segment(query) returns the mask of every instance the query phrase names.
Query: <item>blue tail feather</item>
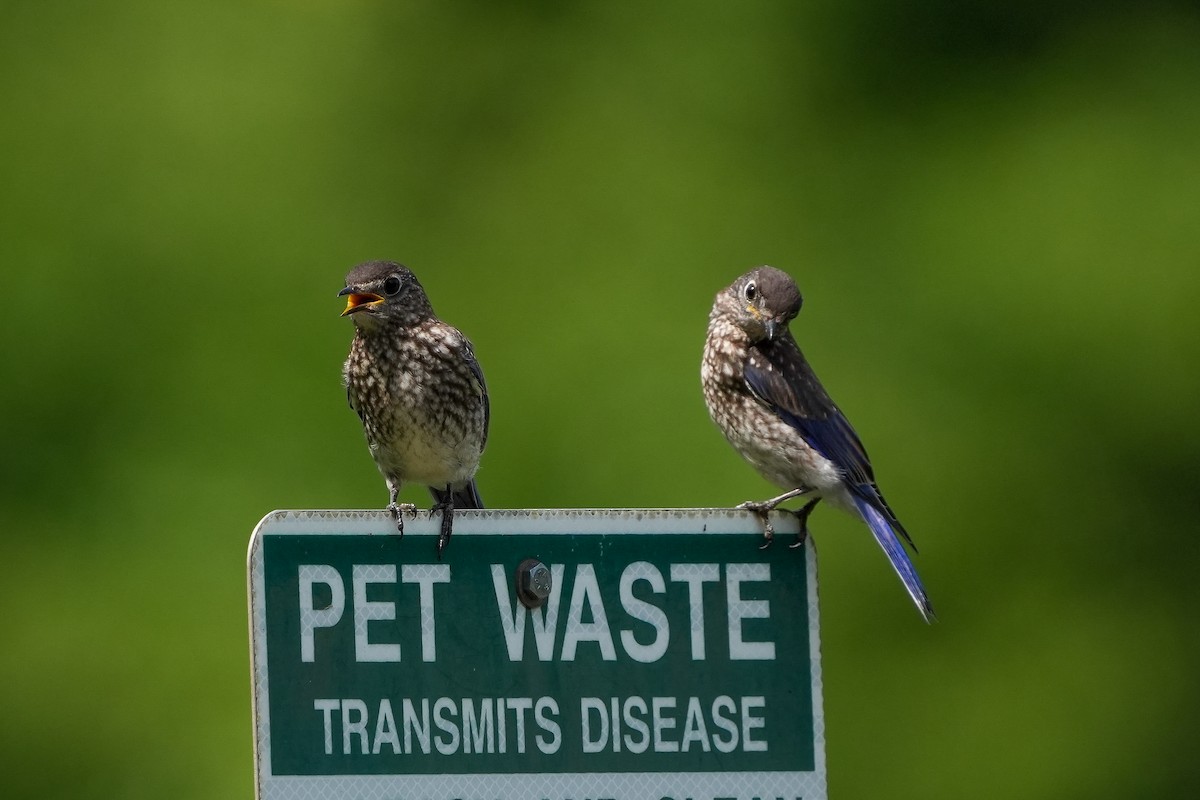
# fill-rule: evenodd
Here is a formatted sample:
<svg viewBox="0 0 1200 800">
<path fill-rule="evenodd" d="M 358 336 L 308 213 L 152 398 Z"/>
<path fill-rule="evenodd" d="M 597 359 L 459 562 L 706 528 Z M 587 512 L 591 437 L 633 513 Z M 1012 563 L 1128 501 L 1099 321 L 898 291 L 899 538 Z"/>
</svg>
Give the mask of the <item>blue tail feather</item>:
<svg viewBox="0 0 1200 800">
<path fill-rule="evenodd" d="M 926 622 L 931 622 L 935 615 L 929 599 L 913 564 L 893 526 L 870 502 L 860 496 L 852 495 L 859 512 L 888 558 Z"/>
</svg>

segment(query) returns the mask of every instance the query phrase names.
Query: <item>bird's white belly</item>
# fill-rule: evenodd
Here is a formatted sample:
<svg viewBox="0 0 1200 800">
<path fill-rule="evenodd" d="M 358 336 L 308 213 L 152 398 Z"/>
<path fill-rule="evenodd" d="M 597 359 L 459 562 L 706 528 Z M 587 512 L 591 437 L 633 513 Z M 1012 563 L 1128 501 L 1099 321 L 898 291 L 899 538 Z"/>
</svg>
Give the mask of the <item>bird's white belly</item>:
<svg viewBox="0 0 1200 800">
<path fill-rule="evenodd" d="M 393 421 L 396 434 L 386 446 L 371 444 L 371 452 L 383 474 L 395 476 L 405 483 L 412 482 L 435 487 L 461 483 L 472 478 L 481 455 L 478 448 L 470 445 L 474 437 L 465 437 L 457 443 L 447 442 L 441 432 L 430 431 L 427 422 L 423 425 L 400 412 Z"/>
</svg>

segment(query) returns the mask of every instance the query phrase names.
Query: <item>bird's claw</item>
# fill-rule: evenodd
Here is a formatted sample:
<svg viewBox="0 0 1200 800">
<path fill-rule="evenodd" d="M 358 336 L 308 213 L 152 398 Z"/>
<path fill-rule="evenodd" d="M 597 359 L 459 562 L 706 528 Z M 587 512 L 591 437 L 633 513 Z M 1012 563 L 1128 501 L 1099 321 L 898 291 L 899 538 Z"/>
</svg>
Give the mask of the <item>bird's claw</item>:
<svg viewBox="0 0 1200 800">
<path fill-rule="evenodd" d="M 769 513 L 775 507 L 770 502 L 746 501 L 735 507 L 738 510 L 746 510 L 751 512 L 758 516 L 763 525 L 763 536 L 765 541 L 758 549 L 764 550 L 770 547 L 773 542 L 774 536 L 774 528 L 770 521 Z"/>
<path fill-rule="evenodd" d="M 809 516 L 821 498 L 817 498 L 810 501 L 803 507 L 799 511 L 793 512 L 797 518 L 799 525 L 799 530 L 794 543 L 789 545 L 790 549 L 796 549 L 802 547 L 806 542 L 809 534 L 807 525 Z"/>
<path fill-rule="evenodd" d="M 430 510 L 430 516 L 439 511 L 443 514 L 438 539 L 436 545 L 436 553 L 439 563 L 442 559 L 443 553 L 447 546 L 452 533 L 453 517 L 454 508 L 452 502 L 447 501 L 435 504 Z"/>
<path fill-rule="evenodd" d="M 386 510 L 391 513 L 396 524 L 398 536 L 402 538 L 404 534 L 404 525 L 403 514 L 407 513 L 411 516 L 415 518 L 417 511 L 416 505 L 411 503 L 399 503 L 393 502 L 388 505 Z"/>
<path fill-rule="evenodd" d="M 773 543 L 774 535 L 774 529 L 769 516 L 772 511 L 784 501 L 807 493 L 812 490 L 807 487 L 800 487 L 774 498 L 764 501 L 746 501 L 736 506 L 736 510 L 747 510 L 758 516 L 762 522 L 764 528 L 763 533 L 765 541 L 758 549 L 765 550 Z M 793 549 L 803 546 L 807 538 L 807 518 L 820 498 L 809 501 L 801 510 L 794 512 L 787 512 L 795 514 L 800 524 L 800 528 L 796 541 L 788 547 Z"/>
</svg>

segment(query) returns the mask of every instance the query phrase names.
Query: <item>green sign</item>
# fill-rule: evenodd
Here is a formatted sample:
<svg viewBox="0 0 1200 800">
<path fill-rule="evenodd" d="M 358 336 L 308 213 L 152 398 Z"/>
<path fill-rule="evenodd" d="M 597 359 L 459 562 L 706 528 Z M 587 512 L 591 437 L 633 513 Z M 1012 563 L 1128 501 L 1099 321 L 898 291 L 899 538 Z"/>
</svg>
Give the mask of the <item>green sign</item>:
<svg viewBox="0 0 1200 800">
<path fill-rule="evenodd" d="M 438 520 L 421 513 L 398 538 L 388 515 L 378 512 L 275 512 L 261 521 L 250 544 L 250 581 L 258 796 L 264 800 L 321 796 L 512 800 L 786 798 L 824 798 L 825 783 L 814 556 L 811 546 L 796 551 L 784 546 L 795 520 L 781 515 L 775 523 L 784 541 L 762 551 L 759 524 L 747 513 L 726 511 L 469 511 L 456 514 L 454 537 L 441 563 L 433 553 Z M 516 592 L 520 569 L 537 569 L 540 607 L 528 609 Z"/>
</svg>

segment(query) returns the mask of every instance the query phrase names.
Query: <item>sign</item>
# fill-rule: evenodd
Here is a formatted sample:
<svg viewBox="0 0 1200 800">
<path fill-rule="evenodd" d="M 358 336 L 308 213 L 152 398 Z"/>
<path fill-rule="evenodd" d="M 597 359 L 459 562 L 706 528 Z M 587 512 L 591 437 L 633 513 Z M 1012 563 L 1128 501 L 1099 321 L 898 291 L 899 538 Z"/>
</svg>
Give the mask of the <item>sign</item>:
<svg viewBox="0 0 1200 800">
<path fill-rule="evenodd" d="M 406 520 L 403 539 L 385 512 L 277 511 L 262 519 L 250 542 L 249 575 L 257 797 L 264 800 L 337 797 L 424 800 L 815 800 L 826 797 L 815 558 L 811 543 L 796 551 L 786 546 L 796 528 L 790 514 L 773 518 L 781 542 L 761 551 L 761 526 L 750 513 L 720 510 L 600 511 L 456 511 L 453 538 L 440 563 L 434 545 L 440 520 L 423 512 Z M 516 595 L 521 567 L 534 566 L 543 604 L 531 611 Z"/>
</svg>

